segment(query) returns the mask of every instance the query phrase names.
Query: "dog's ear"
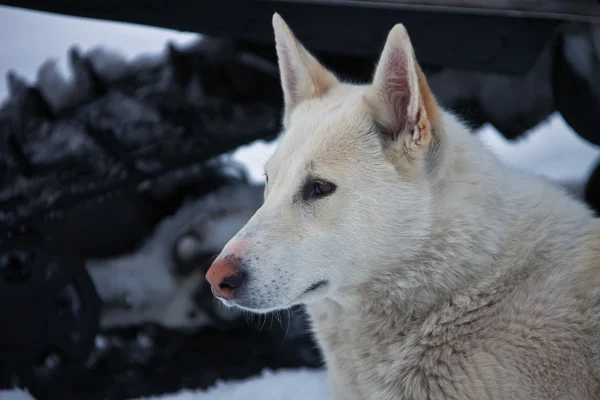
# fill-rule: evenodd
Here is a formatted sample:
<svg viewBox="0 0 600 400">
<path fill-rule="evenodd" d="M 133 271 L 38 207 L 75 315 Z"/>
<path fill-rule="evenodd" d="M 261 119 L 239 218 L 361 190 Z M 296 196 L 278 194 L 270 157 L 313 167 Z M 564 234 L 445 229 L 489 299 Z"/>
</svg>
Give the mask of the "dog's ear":
<svg viewBox="0 0 600 400">
<path fill-rule="evenodd" d="M 275 33 L 276 47 L 279 63 L 280 76 L 284 95 L 285 106 L 284 125 L 287 127 L 292 110 L 301 102 L 308 99 L 324 95 L 333 87 L 338 84 L 337 78 L 317 61 L 303 46 L 296 38 L 291 30 L 280 16 L 276 12 L 273 17 L 273 25 Z"/>
<path fill-rule="evenodd" d="M 426 145 L 431 140 L 432 130 L 432 124 L 437 117 L 438 111 L 436 101 L 416 60 L 413 48 L 406 30 L 402 24 L 398 24 L 390 31 L 370 88 L 365 96 L 365 102 L 371 110 L 375 121 L 384 135 L 391 140 L 403 139 L 409 148 Z"/>
</svg>

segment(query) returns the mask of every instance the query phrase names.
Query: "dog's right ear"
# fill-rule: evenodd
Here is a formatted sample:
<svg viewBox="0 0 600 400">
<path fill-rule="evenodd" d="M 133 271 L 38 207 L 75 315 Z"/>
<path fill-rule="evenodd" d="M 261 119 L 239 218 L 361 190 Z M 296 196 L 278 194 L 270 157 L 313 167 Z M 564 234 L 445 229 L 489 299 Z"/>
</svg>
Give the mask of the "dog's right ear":
<svg viewBox="0 0 600 400">
<path fill-rule="evenodd" d="M 365 102 L 371 110 L 375 121 L 385 136 L 394 141 L 401 139 L 407 150 L 426 149 L 432 138 L 433 127 L 436 123 L 438 111 L 437 103 L 417 62 L 411 42 L 407 32 L 403 25 L 398 24 L 390 31 L 374 76 L 373 82 L 365 98 Z"/>
<path fill-rule="evenodd" d="M 317 61 L 303 46 L 296 38 L 291 30 L 280 16 L 276 12 L 273 17 L 273 25 L 275 33 L 276 47 L 279 63 L 280 77 L 284 95 L 285 108 L 284 121 L 284 127 L 288 126 L 291 112 L 300 102 L 326 94 L 331 88 L 338 84 L 337 78 Z"/>
</svg>

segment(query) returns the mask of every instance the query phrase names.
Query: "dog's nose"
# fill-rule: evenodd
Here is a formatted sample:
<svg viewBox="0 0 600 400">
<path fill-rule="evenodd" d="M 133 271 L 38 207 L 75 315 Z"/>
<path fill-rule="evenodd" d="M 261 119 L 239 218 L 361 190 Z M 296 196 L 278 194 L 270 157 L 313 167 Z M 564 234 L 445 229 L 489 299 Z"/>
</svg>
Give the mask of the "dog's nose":
<svg viewBox="0 0 600 400">
<path fill-rule="evenodd" d="M 243 274 L 239 269 L 240 262 L 239 258 L 225 257 L 214 262 L 207 272 L 206 277 L 212 288 L 214 294 L 219 297 L 226 299 L 231 299 L 234 295 L 235 290 L 240 287 L 243 281 Z"/>
</svg>

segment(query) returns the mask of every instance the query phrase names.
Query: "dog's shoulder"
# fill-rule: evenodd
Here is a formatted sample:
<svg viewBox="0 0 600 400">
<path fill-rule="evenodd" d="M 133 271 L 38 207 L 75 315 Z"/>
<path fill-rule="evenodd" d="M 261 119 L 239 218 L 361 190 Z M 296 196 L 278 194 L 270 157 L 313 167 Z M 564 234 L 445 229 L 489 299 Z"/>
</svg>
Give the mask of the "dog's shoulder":
<svg viewBox="0 0 600 400">
<path fill-rule="evenodd" d="M 388 304 L 380 299 L 364 299 L 359 311 L 342 319 L 337 306 L 322 309 L 320 314 L 316 313 L 319 334 L 326 336 L 328 364 L 340 381 L 354 384 L 357 390 L 382 399 L 403 398 L 409 399 L 444 398 L 551 398 L 559 394 L 569 393 L 578 398 L 593 398 L 594 394 L 588 391 L 597 386 L 590 379 L 598 365 L 594 365 L 594 356 L 589 355 L 595 341 L 586 333 L 593 329 L 586 311 L 598 314 L 598 304 L 593 311 L 589 303 L 586 310 L 577 309 L 582 306 L 573 290 L 575 280 L 564 279 L 557 269 L 540 264 L 502 272 L 487 281 L 443 300 L 430 309 L 414 312 L 401 308 L 391 297 Z M 583 239 L 578 251 L 597 262 L 599 249 L 592 239 L 599 231 L 592 229 L 589 234 L 589 249 Z M 587 280 L 598 279 L 598 270 L 581 268 L 572 276 L 588 271 Z"/>
</svg>

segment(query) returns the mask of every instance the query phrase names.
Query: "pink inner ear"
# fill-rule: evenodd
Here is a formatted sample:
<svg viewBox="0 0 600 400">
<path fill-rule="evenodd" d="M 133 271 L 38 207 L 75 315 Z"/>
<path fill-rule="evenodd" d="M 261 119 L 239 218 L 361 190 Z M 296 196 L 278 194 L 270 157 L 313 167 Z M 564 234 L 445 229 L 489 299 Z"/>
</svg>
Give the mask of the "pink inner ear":
<svg viewBox="0 0 600 400">
<path fill-rule="evenodd" d="M 411 96 L 408 77 L 407 58 L 402 51 L 396 50 L 391 52 L 386 72 L 386 77 L 384 83 L 384 96 L 389 108 L 392 126 L 391 129 L 394 140 L 401 134 L 405 127 L 408 119 L 407 114 Z"/>
<path fill-rule="evenodd" d="M 281 73 L 283 74 L 284 82 L 284 90 L 287 91 L 288 101 L 295 102 L 298 95 L 298 88 L 299 84 L 297 74 L 292 65 L 292 61 L 290 53 L 287 47 L 281 45 L 280 50 L 280 64 L 282 67 Z M 287 105 L 292 107 L 292 104 Z"/>
</svg>

